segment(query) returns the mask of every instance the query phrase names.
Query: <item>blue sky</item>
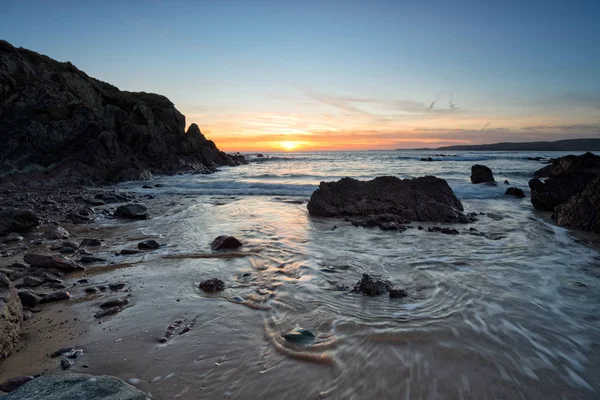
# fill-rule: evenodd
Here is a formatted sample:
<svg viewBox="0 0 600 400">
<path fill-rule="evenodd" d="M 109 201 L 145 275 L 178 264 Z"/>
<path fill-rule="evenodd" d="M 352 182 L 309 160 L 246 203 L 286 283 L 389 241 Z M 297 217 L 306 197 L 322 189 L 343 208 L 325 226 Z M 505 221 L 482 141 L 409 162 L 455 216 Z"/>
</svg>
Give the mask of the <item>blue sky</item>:
<svg viewBox="0 0 600 400">
<path fill-rule="evenodd" d="M 391 148 L 509 140 L 549 140 L 573 137 L 600 137 L 600 1 L 337 1 L 3 1 L 0 17 L 0 37 L 17 46 L 29 48 L 62 61 L 70 61 L 89 74 L 126 90 L 159 92 L 170 98 L 190 122 L 194 122 L 223 148 L 230 150 L 272 148 L 285 141 L 288 148 Z"/>
</svg>

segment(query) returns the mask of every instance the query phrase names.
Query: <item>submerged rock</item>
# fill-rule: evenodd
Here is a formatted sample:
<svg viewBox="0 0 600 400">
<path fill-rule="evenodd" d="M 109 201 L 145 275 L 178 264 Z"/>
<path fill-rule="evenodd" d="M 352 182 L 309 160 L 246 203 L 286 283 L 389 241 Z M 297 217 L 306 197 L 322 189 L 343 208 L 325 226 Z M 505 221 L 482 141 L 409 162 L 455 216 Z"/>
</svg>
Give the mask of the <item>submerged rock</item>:
<svg viewBox="0 0 600 400">
<path fill-rule="evenodd" d="M 125 205 L 119 206 L 114 214 L 119 218 L 128 219 L 148 219 L 149 215 L 148 210 L 146 206 L 142 204 L 131 203 Z"/>
<path fill-rule="evenodd" d="M 11 208 L 5 208 L 0 211 L 0 236 L 6 235 L 12 232 L 22 233 L 29 232 L 40 224 L 40 218 L 30 210 Z"/>
<path fill-rule="evenodd" d="M 394 215 L 394 222 L 409 221 L 458 222 L 465 223 L 469 222 L 467 217 L 462 213 L 464 207 L 445 180 L 431 176 L 409 179 L 401 179 L 390 176 L 382 176 L 369 181 L 361 181 L 350 178 L 344 178 L 336 182 L 321 182 L 320 186 L 312 195 L 307 207 L 310 215 L 325 217 L 348 217 L 358 219 L 373 220 L 374 216 L 386 216 L 381 218 L 389 222 L 389 215 Z"/>
<path fill-rule="evenodd" d="M 471 167 L 471 175 L 470 179 L 473 184 L 483 183 L 490 182 L 495 182 L 492 171 L 488 166 L 476 164 Z"/>
<path fill-rule="evenodd" d="M 517 197 L 522 198 L 526 197 L 525 196 L 525 194 L 522 189 L 521 189 L 514 187 L 510 187 L 505 191 L 505 195 Z"/>
<path fill-rule="evenodd" d="M 303 328 L 298 327 L 293 330 L 283 335 L 284 339 L 289 342 L 298 345 L 308 345 L 314 342 L 315 338 L 314 334 L 308 330 Z"/>
<path fill-rule="evenodd" d="M 459 231 L 455 229 L 446 227 L 442 227 L 434 226 L 436 227 L 432 227 L 428 228 L 428 232 L 436 232 L 444 234 L 453 235 L 458 235 L 459 233 Z"/>
<path fill-rule="evenodd" d="M 143 250 L 152 250 L 157 249 L 161 246 L 160 245 L 156 240 L 151 239 L 149 240 L 145 240 L 137 244 L 138 249 Z"/>
<path fill-rule="evenodd" d="M 244 246 L 236 237 L 223 235 L 216 238 L 211 244 L 211 249 L 215 251 L 220 250 L 230 249 L 234 249 Z"/>
<path fill-rule="evenodd" d="M 389 292 L 389 297 L 392 298 L 404 298 L 408 296 L 408 294 L 405 290 L 401 289 L 390 289 Z"/>
<path fill-rule="evenodd" d="M 109 376 L 96 376 L 84 374 L 61 374 L 59 375 L 45 375 L 34 379 L 26 383 L 16 390 L 3 397 L 3 400 L 58 400 L 75 399 L 98 400 L 147 400 L 146 394 L 140 391 L 118 378 Z"/>
<path fill-rule="evenodd" d="M 224 282 L 216 278 L 214 278 L 207 280 L 203 281 L 199 284 L 199 288 L 206 292 L 215 292 L 224 290 Z"/>
<path fill-rule="evenodd" d="M 377 278 L 372 277 L 368 274 L 364 274 L 361 280 L 357 282 L 357 283 L 352 290 L 352 293 L 361 293 L 364 295 L 370 296 L 372 297 L 381 295 L 386 293 L 393 289 L 393 285 L 389 281 Z"/>
</svg>

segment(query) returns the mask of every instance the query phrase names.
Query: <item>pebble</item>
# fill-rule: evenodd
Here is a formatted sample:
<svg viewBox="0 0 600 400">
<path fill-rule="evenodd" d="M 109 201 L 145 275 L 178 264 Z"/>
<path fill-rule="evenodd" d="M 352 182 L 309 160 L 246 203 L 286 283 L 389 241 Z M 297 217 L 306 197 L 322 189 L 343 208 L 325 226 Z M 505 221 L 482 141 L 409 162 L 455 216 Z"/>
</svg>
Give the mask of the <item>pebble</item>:
<svg viewBox="0 0 600 400">
<path fill-rule="evenodd" d="M 141 242 L 137 244 L 138 249 L 143 250 L 152 250 L 157 249 L 161 246 L 160 245 L 156 240 L 150 239 L 151 240 L 146 240 Z"/>
</svg>

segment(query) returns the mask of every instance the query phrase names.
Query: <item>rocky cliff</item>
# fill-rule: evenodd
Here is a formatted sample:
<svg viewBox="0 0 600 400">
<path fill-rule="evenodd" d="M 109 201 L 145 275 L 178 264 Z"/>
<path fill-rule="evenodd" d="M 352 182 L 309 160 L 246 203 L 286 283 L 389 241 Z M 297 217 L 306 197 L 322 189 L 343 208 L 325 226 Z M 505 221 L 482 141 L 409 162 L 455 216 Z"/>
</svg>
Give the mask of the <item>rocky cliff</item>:
<svg viewBox="0 0 600 400">
<path fill-rule="evenodd" d="M 109 183 L 127 180 L 148 179 L 152 174 L 199 173 L 211 173 L 219 166 L 245 163 L 243 156 L 232 156 L 218 150 L 215 144 L 203 136 L 197 125 L 193 124 L 185 132 L 185 118 L 166 97 L 152 93 L 122 91 L 109 84 L 90 77 L 70 63 L 62 63 L 29 50 L 14 47 L 7 42 L 0 40 L 0 170 L 0 180 L 25 182 L 32 180 L 64 184 Z"/>
</svg>

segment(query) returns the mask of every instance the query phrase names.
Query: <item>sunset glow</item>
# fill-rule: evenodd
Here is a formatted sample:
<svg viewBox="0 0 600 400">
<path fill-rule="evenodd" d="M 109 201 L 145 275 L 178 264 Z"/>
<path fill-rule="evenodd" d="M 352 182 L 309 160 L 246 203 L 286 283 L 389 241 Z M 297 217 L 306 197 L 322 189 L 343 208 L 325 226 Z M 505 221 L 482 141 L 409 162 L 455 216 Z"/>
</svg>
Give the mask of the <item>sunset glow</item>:
<svg viewBox="0 0 600 400">
<path fill-rule="evenodd" d="M 292 141 L 280 141 L 279 144 L 283 150 L 287 151 L 291 151 L 295 150 L 299 148 L 301 144 L 300 142 Z"/>
</svg>

